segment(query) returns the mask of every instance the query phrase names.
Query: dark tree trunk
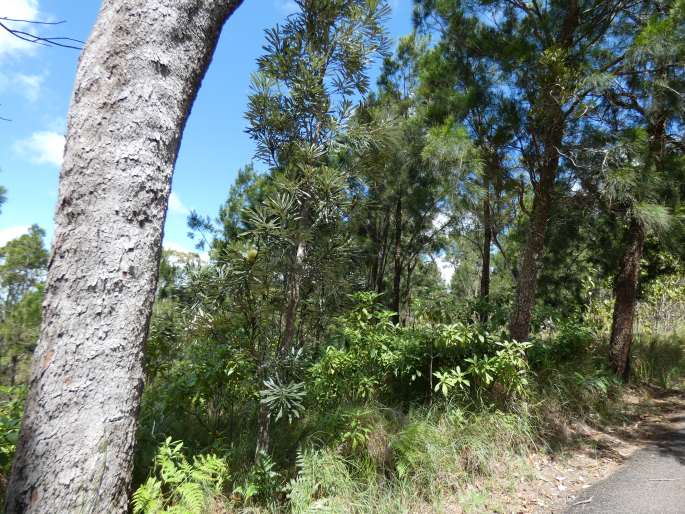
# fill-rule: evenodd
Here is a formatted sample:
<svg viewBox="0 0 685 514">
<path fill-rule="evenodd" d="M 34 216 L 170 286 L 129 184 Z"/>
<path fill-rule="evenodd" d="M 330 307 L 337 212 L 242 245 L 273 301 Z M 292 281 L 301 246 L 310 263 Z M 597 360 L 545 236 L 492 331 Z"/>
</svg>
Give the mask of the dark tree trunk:
<svg viewBox="0 0 685 514">
<path fill-rule="evenodd" d="M 405 308 L 403 309 L 401 323 L 404 327 L 411 318 L 412 282 L 413 273 L 418 262 L 418 257 L 410 258 L 408 260 L 406 273 L 405 288 L 405 300 L 404 302 Z"/>
<path fill-rule="evenodd" d="M 390 225 L 389 216 L 389 209 L 386 208 L 383 223 L 383 229 L 380 242 L 379 251 L 379 261 L 378 270 L 376 278 L 375 289 L 377 293 L 382 294 L 385 292 L 385 273 L 387 258 L 387 253 L 389 230 Z"/>
<path fill-rule="evenodd" d="M 367 285 L 368 290 L 372 290 L 380 294 L 384 293 L 384 279 L 387 243 L 390 223 L 388 217 L 388 209 L 387 207 L 380 217 L 383 219 L 375 219 L 369 223 L 370 228 L 369 233 L 373 243 L 370 272 L 369 279 Z"/>
<path fill-rule="evenodd" d="M 550 213 L 558 163 L 558 157 L 554 162 L 554 166 L 543 171 L 542 179 L 538 185 L 534 200 L 532 216 L 527 240 L 520 261 L 515 301 L 509 328 L 511 338 L 520 341 L 527 341 L 529 337 L 532 314 L 535 301 L 537 282 L 538 268 L 544 248 L 545 235 Z"/>
<path fill-rule="evenodd" d="M 81 57 L 69 113 L 65 153 L 61 173 L 52 252 L 45 293 L 41 331 L 34 358 L 23 423 L 8 488 L 6 513 L 126 513 L 138 411 L 143 382 L 143 347 L 155 292 L 164 224 L 173 169 L 184 124 L 215 47 L 222 25 L 241 0 L 105 0 Z"/>
<path fill-rule="evenodd" d="M 515 302 L 509 326 L 510 336 L 517 341 L 525 341 L 529 339 L 531 319 L 536 297 L 538 270 L 544 249 L 545 235 L 551 210 L 555 184 L 559 166 L 560 150 L 566 128 L 566 117 L 568 113 L 565 113 L 557 98 L 559 82 L 554 75 L 543 74 L 539 80 L 539 96 L 532 108 L 530 114 L 532 140 L 534 148 L 529 158 L 529 165 L 538 172 L 538 181 L 534 185 L 535 197 L 528 236 L 520 261 Z M 578 0 L 568 0 L 564 5 L 560 29 L 553 45 L 562 49 L 568 49 L 572 47 L 582 19 L 582 12 Z"/>
<path fill-rule="evenodd" d="M 402 199 L 400 194 L 396 203 L 395 217 L 394 221 L 395 225 L 394 269 L 393 286 L 393 294 L 391 306 L 391 310 L 395 313 L 393 320 L 395 323 L 399 323 L 401 318 L 401 286 L 402 264 L 402 250 L 401 246 L 402 230 Z"/>
<path fill-rule="evenodd" d="M 13 387 L 16 385 L 16 379 L 18 363 L 19 358 L 17 355 L 13 355 L 11 358 L 10 373 L 10 386 Z"/>
<path fill-rule="evenodd" d="M 489 196 L 489 191 L 487 191 L 483 201 L 483 230 L 482 261 L 479 297 L 481 301 L 481 305 L 480 316 L 481 322 L 487 321 L 488 314 L 487 309 L 487 303 L 489 298 L 490 286 L 490 267 L 492 236 L 492 223 Z"/>
<path fill-rule="evenodd" d="M 380 242 L 376 220 L 369 220 L 367 223 L 367 233 L 369 238 L 373 244 L 369 258 L 369 268 L 366 287 L 367 290 L 375 290 L 376 286 L 380 263 Z"/>
<path fill-rule="evenodd" d="M 615 290 L 615 299 L 609 350 L 610 365 L 617 375 L 627 381 L 630 373 L 630 351 L 632 340 L 634 315 L 635 311 L 640 270 L 640 261 L 642 257 L 645 236 L 644 227 L 636 220 L 632 220 L 626 235 L 625 247 L 616 279 Z"/>
</svg>

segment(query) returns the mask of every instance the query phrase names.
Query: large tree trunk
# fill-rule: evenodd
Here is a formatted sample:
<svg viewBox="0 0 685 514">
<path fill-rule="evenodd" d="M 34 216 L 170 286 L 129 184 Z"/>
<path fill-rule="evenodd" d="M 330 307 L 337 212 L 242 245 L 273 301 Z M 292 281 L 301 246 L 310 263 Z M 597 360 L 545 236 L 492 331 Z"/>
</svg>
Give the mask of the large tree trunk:
<svg viewBox="0 0 685 514">
<path fill-rule="evenodd" d="M 615 298 L 609 352 L 610 365 L 617 375 L 627 381 L 630 371 L 630 349 L 632 341 L 634 315 L 636 304 L 640 267 L 640 261 L 642 257 L 645 235 L 644 228 L 637 220 L 633 220 L 630 225 L 626 237 L 624 252 L 617 275 L 615 287 Z"/>
<path fill-rule="evenodd" d="M 527 239 L 520 261 L 515 302 L 509 326 L 510 337 L 518 341 L 526 341 L 529 337 L 532 314 L 536 296 L 538 270 L 544 249 L 545 235 L 550 216 L 556 179 L 558 173 L 560 152 L 564 135 L 567 116 L 557 98 L 559 79 L 554 73 L 543 74 L 538 85 L 540 89 L 537 105 L 533 105 L 529 114 L 532 125 L 532 140 L 543 142 L 531 156 L 539 175 L 534 191 L 535 195 L 531 222 Z M 566 50 L 572 48 L 582 19 L 582 11 L 578 0 L 568 0 L 564 6 L 559 33 L 555 38 L 554 47 Z"/>
<path fill-rule="evenodd" d="M 173 169 L 184 124 L 224 22 L 242 0 L 105 0 L 91 35 L 82 54 L 70 108 L 64 162 L 62 166 L 53 245 L 44 300 L 41 332 L 35 354 L 22 428 L 8 488 L 6 513 L 126 513 L 138 412 L 143 380 L 143 347 L 155 292 L 165 216 Z"/>
<path fill-rule="evenodd" d="M 549 169 L 544 170 L 541 181 L 538 185 L 534 199 L 532 217 L 527 240 L 521 258 L 518 274 L 517 291 L 509 328 L 511 338 L 520 341 L 527 341 L 529 336 L 531 319 L 536 295 L 538 268 L 544 248 L 545 234 L 551 209 L 552 199 L 558 164 L 558 157 Z"/>
</svg>

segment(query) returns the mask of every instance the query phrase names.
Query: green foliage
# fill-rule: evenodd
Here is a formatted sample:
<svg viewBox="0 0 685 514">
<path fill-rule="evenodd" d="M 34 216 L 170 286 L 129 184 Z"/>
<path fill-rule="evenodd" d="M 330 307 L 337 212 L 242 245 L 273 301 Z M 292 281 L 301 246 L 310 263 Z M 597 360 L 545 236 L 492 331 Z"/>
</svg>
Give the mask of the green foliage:
<svg viewBox="0 0 685 514">
<path fill-rule="evenodd" d="M 261 398 L 261 403 L 267 405 L 272 415 L 275 413 L 274 421 L 278 421 L 281 417 L 286 416 L 291 424 L 295 419 L 300 417 L 304 409 L 302 402 L 305 395 L 304 387 L 304 383 L 296 383 L 282 384 L 277 375 L 275 379 L 270 378 L 264 381 L 264 389 L 260 392 Z"/>
<path fill-rule="evenodd" d="M 27 233 L 10 241 L 0 248 L 0 349 L 0 365 L 5 384 L 13 385 L 25 382 L 28 377 L 28 358 L 31 354 L 37 340 L 41 319 L 41 305 L 43 297 L 43 284 L 47 270 L 48 254 L 44 244 L 45 232 L 34 224 Z"/>
<path fill-rule="evenodd" d="M 259 499 L 263 501 L 267 501 L 276 497 L 277 493 L 281 492 L 283 488 L 283 482 L 281 474 L 276 469 L 276 465 L 268 454 L 260 452 L 255 461 L 243 477 L 233 489 L 233 496 L 239 498 L 242 504 L 248 505 Z"/>
<path fill-rule="evenodd" d="M 468 369 L 465 373 L 461 370 L 460 366 L 456 366 L 456 368 L 442 372 L 434 372 L 434 376 L 438 379 L 438 383 L 435 386 L 435 391 L 441 391 L 444 397 L 448 397 L 455 387 L 460 392 L 465 392 L 470 385 L 470 381 L 466 378 L 469 373 Z"/>
<path fill-rule="evenodd" d="M 328 404 L 338 401 L 367 401 L 373 399 L 385 399 L 396 393 L 413 398 L 431 396 L 431 388 L 448 396 L 454 391 L 482 400 L 489 393 L 499 394 L 502 400 L 524 395 L 528 381 L 528 366 L 525 352 L 531 345 L 511 341 L 473 326 L 459 324 L 426 326 L 421 329 L 399 327 L 391 323 L 392 314 L 375 305 L 376 295 L 365 293 L 354 296 L 358 306 L 346 316 L 338 320 L 337 345 L 328 347 L 319 361 L 310 368 L 311 390 L 317 401 Z M 432 386 L 431 371 L 438 381 Z"/>
<path fill-rule="evenodd" d="M 267 32 L 246 106 L 247 130 L 263 169 L 250 164 L 241 169 L 216 220 L 192 212 L 188 219 L 192 238 L 209 252 L 209 263 L 192 254 L 164 250 L 145 355 L 145 379 L 135 466 L 133 513 L 194 513 L 232 509 L 307 512 L 440 512 L 443 500 L 484 511 L 503 511 L 488 504 L 483 484 L 539 445 L 551 451 L 570 420 L 598 422 L 618 413 L 623 387 L 605 363 L 620 270 L 630 228 L 639 227 L 639 268 L 628 296 L 637 298 L 631 384 L 680 388 L 685 373 L 684 184 L 685 0 L 540 2 L 481 0 L 414 0 L 416 32 L 401 38 L 392 56 L 385 28 L 391 2 L 380 0 L 295 0 L 296 10 Z M 42 229 L 35 227 L 0 248 L 0 364 L 4 384 L 26 382 L 28 359 L 38 337 L 48 258 Z M 25 387 L 0 386 L 0 484 L 4 485 L 19 432 Z M 530 343 L 511 340 L 506 327 L 518 284 L 537 294 Z M 518 266 L 528 240 L 539 239 L 530 284 Z M 0 207 L 7 192 L 0 186 Z"/>
<path fill-rule="evenodd" d="M 465 368 L 463 372 L 460 366 L 448 370 L 435 372 L 434 376 L 439 380 L 435 387 L 435 391 L 441 391 L 446 398 L 451 392 L 455 392 L 463 398 L 469 391 L 473 397 L 482 401 L 485 393 L 497 389 L 498 393 L 505 399 L 525 396 L 529 382 L 529 370 L 525 351 L 533 345 L 529 343 L 520 343 L 513 341 L 494 341 L 494 355 L 474 355 L 464 358 Z"/>
<path fill-rule="evenodd" d="M 342 445 L 349 447 L 351 453 L 355 453 L 360 450 L 365 448 L 369 440 L 372 429 L 370 426 L 367 426 L 363 417 L 358 416 L 353 413 L 353 414 L 346 416 L 345 422 L 345 427 L 341 433 L 339 439 Z"/>
<path fill-rule="evenodd" d="M 299 452 L 296 460 L 298 471 L 297 476 L 291 481 L 287 487 L 290 504 L 293 513 L 305 513 L 314 511 L 345 512 L 350 508 L 348 501 L 354 494 L 356 486 L 345 462 L 341 457 L 331 450 L 322 450 L 306 449 Z"/>
<path fill-rule="evenodd" d="M 19 434 L 24 407 L 24 400 L 26 392 L 24 387 L 14 387 L 0 386 L 0 474 L 3 477 L 8 477 L 15 449 Z"/>
<path fill-rule="evenodd" d="M 44 278 L 47 266 L 48 254 L 44 246 L 45 231 L 36 225 L 33 225 L 28 233 L 10 241 L 0 249 L 0 285 L 1 297 L 5 305 L 15 305 L 24 294 L 37 286 Z"/>
<path fill-rule="evenodd" d="M 337 336 L 339 343 L 335 346 L 331 345 L 326 348 L 320 360 L 310 368 L 311 390 L 317 401 L 328 404 L 336 401 L 370 400 L 377 395 L 386 366 L 383 364 L 393 357 L 391 351 L 396 329 L 391 320 L 394 313 L 382 309 L 376 302 L 378 295 L 371 293 L 360 293 L 354 296 L 357 301 L 355 308 L 337 322 Z"/>
<path fill-rule="evenodd" d="M 659 276 L 644 288 L 642 301 L 639 303 L 637 316 L 640 322 L 640 332 L 646 334 L 667 335 L 679 332 L 685 327 L 685 282 L 679 272 L 669 275 Z"/>
<path fill-rule="evenodd" d="M 178 441 L 174 442 L 168 437 L 160 447 L 154 461 L 153 474 L 133 493 L 132 504 L 134 514 L 202 514 L 207 511 L 211 503 L 222 494 L 224 484 L 228 476 L 228 467 L 224 460 L 214 455 L 197 455 L 189 462 L 182 451 L 183 443 Z"/>
<path fill-rule="evenodd" d="M 580 361 L 587 356 L 593 345 L 599 338 L 599 334 L 587 323 L 572 319 L 564 319 L 556 322 L 552 322 L 552 326 L 548 327 L 546 332 L 541 332 L 532 345 L 529 353 L 531 365 L 536 369 L 544 369 L 575 361 Z"/>
</svg>

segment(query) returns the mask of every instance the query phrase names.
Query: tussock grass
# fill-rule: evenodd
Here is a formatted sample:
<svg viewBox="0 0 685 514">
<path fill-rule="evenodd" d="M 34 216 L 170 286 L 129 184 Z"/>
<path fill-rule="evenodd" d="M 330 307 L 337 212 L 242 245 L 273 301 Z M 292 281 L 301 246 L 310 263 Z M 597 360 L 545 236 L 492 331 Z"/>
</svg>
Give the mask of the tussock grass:
<svg viewBox="0 0 685 514">
<path fill-rule="evenodd" d="M 656 385 L 662 388 L 669 389 L 674 388 L 681 384 L 685 373 L 685 329 L 680 332 L 675 332 L 668 334 L 649 334 L 637 336 L 633 348 L 632 377 L 635 382 L 639 383 Z"/>
</svg>

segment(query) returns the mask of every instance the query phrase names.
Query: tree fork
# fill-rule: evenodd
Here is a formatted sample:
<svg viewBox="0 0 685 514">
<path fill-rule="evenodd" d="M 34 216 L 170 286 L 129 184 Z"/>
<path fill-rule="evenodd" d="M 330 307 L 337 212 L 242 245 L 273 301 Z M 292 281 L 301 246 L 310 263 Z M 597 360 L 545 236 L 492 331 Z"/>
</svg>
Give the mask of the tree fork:
<svg viewBox="0 0 685 514">
<path fill-rule="evenodd" d="M 172 173 L 184 124 L 214 50 L 223 24 L 243 0 L 105 0 L 80 60 L 69 113 L 64 161 L 61 169 L 54 238 L 43 307 L 43 322 L 35 354 L 23 422 L 8 488 L 6 513 L 127 513 L 136 425 L 143 382 L 143 347 L 153 303 Z"/>
</svg>

